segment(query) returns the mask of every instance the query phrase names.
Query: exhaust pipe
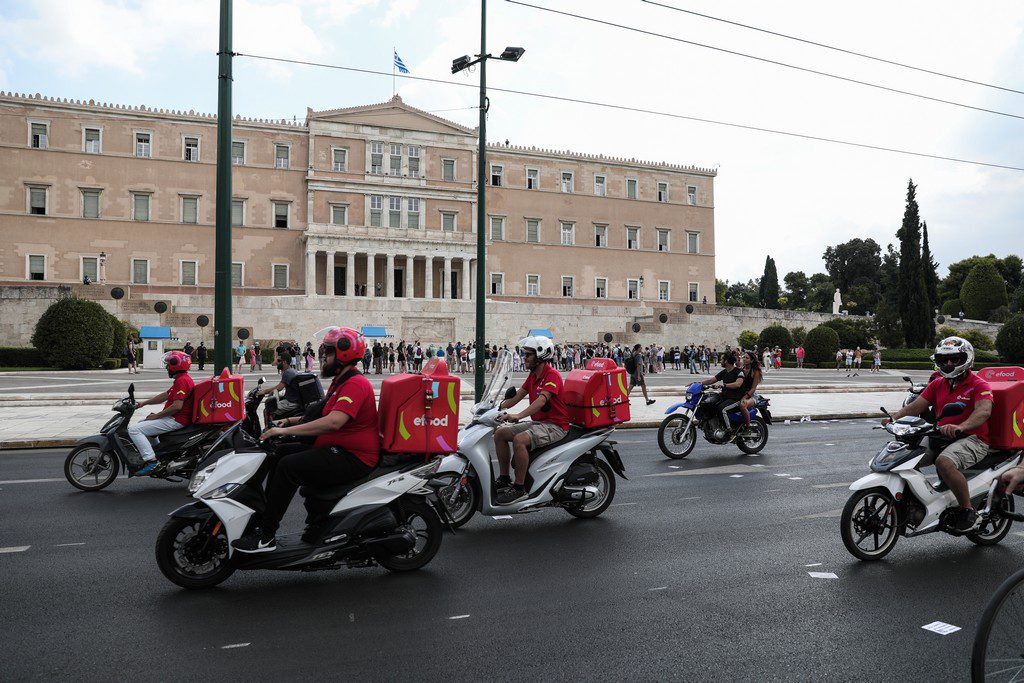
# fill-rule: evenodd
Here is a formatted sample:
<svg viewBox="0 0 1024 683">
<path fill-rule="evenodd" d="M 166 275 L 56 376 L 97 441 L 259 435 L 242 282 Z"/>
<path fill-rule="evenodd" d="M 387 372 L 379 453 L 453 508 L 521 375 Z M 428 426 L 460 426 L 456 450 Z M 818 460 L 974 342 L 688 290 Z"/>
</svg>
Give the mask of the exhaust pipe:
<svg viewBox="0 0 1024 683">
<path fill-rule="evenodd" d="M 362 546 L 367 550 L 374 554 L 378 554 L 395 555 L 407 553 L 415 547 L 417 536 L 412 530 L 406 530 L 402 532 L 391 534 L 385 536 L 367 539 L 362 540 Z"/>
<path fill-rule="evenodd" d="M 553 491 L 553 497 L 562 502 L 570 501 L 583 502 L 597 498 L 599 491 L 596 486 L 588 485 L 584 486 L 562 486 L 557 491 Z"/>
</svg>

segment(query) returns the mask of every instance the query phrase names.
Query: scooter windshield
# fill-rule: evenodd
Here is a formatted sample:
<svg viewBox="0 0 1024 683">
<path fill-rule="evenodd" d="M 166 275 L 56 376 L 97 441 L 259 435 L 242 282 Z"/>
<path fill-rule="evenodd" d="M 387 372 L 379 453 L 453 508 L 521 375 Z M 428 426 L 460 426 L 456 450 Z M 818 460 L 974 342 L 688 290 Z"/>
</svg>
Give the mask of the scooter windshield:
<svg viewBox="0 0 1024 683">
<path fill-rule="evenodd" d="M 502 350 L 498 356 L 494 371 L 482 397 L 480 405 L 491 409 L 498 405 L 504 398 L 504 394 L 511 381 L 513 362 L 511 353 L 507 350 Z"/>
</svg>

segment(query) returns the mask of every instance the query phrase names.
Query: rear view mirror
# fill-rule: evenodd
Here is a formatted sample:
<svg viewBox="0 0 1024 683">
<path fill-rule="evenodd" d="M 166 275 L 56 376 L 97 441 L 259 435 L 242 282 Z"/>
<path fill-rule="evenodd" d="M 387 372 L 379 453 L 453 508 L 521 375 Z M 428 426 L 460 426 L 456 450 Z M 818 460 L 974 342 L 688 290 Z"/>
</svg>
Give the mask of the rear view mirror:
<svg viewBox="0 0 1024 683">
<path fill-rule="evenodd" d="M 265 378 L 264 377 L 260 377 L 260 378 L 257 383 L 259 387 L 261 385 L 265 382 Z"/>
<path fill-rule="evenodd" d="M 515 387 L 509 387 L 504 396 L 504 400 L 508 400 L 514 397 L 518 393 L 518 389 Z"/>
<path fill-rule="evenodd" d="M 129 398 L 133 400 L 134 398 L 134 383 L 129 384 L 128 392 Z"/>
<path fill-rule="evenodd" d="M 954 402 L 945 405 L 940 413 L 939 418 L 953 417 L 962 414 L 966 408 L 965 404 L 958 402 Z"/>
<path fill-rule="evenodd" d="M 902 378 L 902 380 L 908 382 L 912 382 L 912 378 L 910 376 L 904 375 Z"/>
</svg>

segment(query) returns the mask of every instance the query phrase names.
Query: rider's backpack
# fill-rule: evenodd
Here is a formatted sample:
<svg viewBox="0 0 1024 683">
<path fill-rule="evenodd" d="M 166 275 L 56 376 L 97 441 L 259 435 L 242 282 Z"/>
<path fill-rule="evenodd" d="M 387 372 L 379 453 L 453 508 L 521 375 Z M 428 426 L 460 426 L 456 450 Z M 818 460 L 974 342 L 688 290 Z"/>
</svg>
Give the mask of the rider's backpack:
<svg viewBox="0 0 1024 683">
<path fill-rule="evenodd" d="M 292 380 L 299 392 L 302 408 L 308 406 L 325 398 L 325 393 L 319 378 L 315 373 L 298 373 Z"/>
<path fill-rule="evenodd" d="M 630 375 L 636 374 L 637 366 L 635 358 L 631 353 L 624 358 L 623 363 L 625 369 Z"/>
</svg>

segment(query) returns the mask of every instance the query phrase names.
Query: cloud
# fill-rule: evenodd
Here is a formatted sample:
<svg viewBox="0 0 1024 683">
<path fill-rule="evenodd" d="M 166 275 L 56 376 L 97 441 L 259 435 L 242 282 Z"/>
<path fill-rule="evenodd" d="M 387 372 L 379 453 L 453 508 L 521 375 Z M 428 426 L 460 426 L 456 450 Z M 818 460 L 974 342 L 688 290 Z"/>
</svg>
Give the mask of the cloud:
<svg viewBox="0 0 1024 683">
<path fill-rule="evenodd" d="M 390 27 L 396 24 L 400 20 L 408 17 L 416 10 L 419 5 L 419 0 L 391 0 L 380 24 L 385 27 Z"/>
</svg>

